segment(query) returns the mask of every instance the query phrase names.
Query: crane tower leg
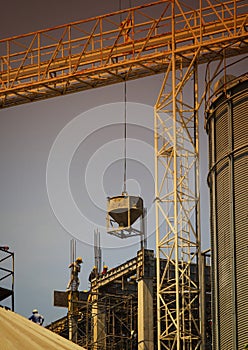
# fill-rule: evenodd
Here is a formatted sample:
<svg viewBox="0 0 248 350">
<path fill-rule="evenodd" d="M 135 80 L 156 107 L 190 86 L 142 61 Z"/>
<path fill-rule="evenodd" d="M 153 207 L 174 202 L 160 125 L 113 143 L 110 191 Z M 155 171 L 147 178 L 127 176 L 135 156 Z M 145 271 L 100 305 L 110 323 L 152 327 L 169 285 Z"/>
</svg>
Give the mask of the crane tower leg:
<svg viewBox="0 0 248 350">
<path fill-rule="evenodd" d="M 200 103 L 198 103 L 197 50 L 192 57 L 190 63 L 188 58 L 176 54 L 175 43 L 172 43 L 172 51 L 170 63 L 166 72 L 159 96 L 155 108 L 154 118 L 155 146 L 155 173 L 156 219 L 157 289 L 158 348 L 159 350 L 166 349 L 176 350 L 187 349 L 199 349 L 201 345 L 200 314 L 199 264 L 198 257 L 200 251 L 199 216 L 199 162 L 198 139 L 198 112 Z"/>
</svg>

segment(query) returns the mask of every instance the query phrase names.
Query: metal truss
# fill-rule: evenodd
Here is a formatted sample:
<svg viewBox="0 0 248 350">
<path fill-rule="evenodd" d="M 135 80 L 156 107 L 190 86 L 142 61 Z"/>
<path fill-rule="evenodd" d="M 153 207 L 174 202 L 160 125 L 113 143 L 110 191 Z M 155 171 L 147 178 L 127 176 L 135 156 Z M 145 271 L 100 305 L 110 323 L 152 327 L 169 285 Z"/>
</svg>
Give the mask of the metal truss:
<svg viewBox="0 0 248 350">
<path fill-rule="evenodd" d="M 145 310 L 144 297 L 138 293 L 138 285 L 145 279 L 150 278 L 153 285 L 154 269 L 154 252 L 151 250 L 142 250 L 138 251 L 136 257 L 110 270 L 104 275 L 99 275 L 91 281 L 91 289 L 72 301 L 71 306 L 68 302 L 68 316 L 58 320 L 46 327 L 54 332 L 72 340 L 76 343 L 88 349 L 101 350 L 136 349 L 139 334 L 138 319 L 137 312 L 141 309 Z M 70 325 L 71 320 L 70 309 L 74 310 L 74 328 Z M 69 337 L 72 329 L 69 328 L 73 328 L 73 337 Z"/>
<path fill-rule="evenodd" d="M 199 141 L 198 130 L 199 110 L 205 95 L 205 91 L 199 96 L 201 81 L 198 76 L 198 65 L 208 57 L 212 60 L 220 60 L 222 56 L 228 57 L 242 53 L 242 46 L 247 47 L 240 31 L 236 27 L 236 18 L 237 2 L 221 3 L 222 12 L 216 12 L 215 7 L 211 5 L 211 21 L 215 15 L 225 27 L 225 33 L 218 39 L 218 32 L 216 24 L 216 34 L 209 38 L 210 42 L 206 44 L 201 35 L 202 31 L 200 27 L 197 36 L 190 26 L 191 21 L 185 14 L 185 8 L 180 1 L 173 1 L 171 5 L 171 52 L 162 87 L 155 108 L 154 126 L 155 138 L 156 233 L 157 251 L 157 291 L 158 349 L 176 350 L 185 349 L 198 349 L 203 348 L 202 337 L 202 326 L 199 316 L 204 310 L 200 310 L 201 300 L 201 277 L 200 255 L 201 249 L 199 209 L 200 198 L 199 187 Z M 176 18 L 179 12 L 183 17 L 184 28 L 192 31 L 192 41 L 184 52 L 176 37 L 178 25 Z M 199 11 L 195 13 L 194 24 L 202 23 L 204 10 L 200 1 Z M 164 257 L 167 261 L 166 267 L 162 270 L 160 261 Z M 193 271 L 191 267 L 195 261 L 198 270 Z M 225 26 L 225 19 L 229 17 L 229 25 Z"/>
<path fill-rule="evenodd" d="M 75 329 L 76 336 L 73 341 L 85 349 L 100 350 L 107 350 L 130 349 L 134 349 L 134 342 L 138 340 L 130 337 L 133 329 L 137 330 L 137 316 L 138 308 L 137 291 L 129 291 L 125 293 L 109 293 L 105 289 L 103 293 L 98 293 L 98 295 L 90 294 L 89 299 L 83 303 L 78 303 L 79 307 L 79 312 L 77 316 L 76 328 Z M 70 335 L 70 328 L 68 316 L 66 316 L 58 320 L 47 326 L 48 329 L 68 339 Z"/>
<path fill-rule="evenodd" d="M 241 42 L 247 39 L 248 34 L 245 30 L 247 23 L 247 4 L 241 0 L 228 1 L 219 3 L 212 0 L 201 0 L 195 5 L 197 9 L 192 9 L 182 1 L 174 1 L 162 0 L 153 3 L 93 18 L 6 39 L 0 40 L 0 107 L 2 108 L 97 87 L 164 72 L 171 63 L 172 45 L 172 39 L 177 41 L 177 53 L 183 55 L 186 61 L 198 47 L 202 46 L 200 62 L 204 63 L 214 56 L 221 43 L 231 40 Z M 239 54 L 241 48 L 244 52 L 246 44 L 229 53 L 232 55 Z M 175 5 L 176 9 L 173 16 L 170 8 Z"/>
<path fill-rule="evenodd" d="M 197 222 L 199 199 L 198 182 L 199 154 L 196 134 L 198 133 L 198 104 L 196 99 L 197 95 L 197 71 L 196 66 L 198 54 L 194 56 L 189 67 L 183 69 L 183 60 L 174 54 L 171 60 L 172 64 L 168 68 L 162 89 L 155 109 L 155 134 L 156 172 L 157 258 L 157 272 L 157 277 L 159 334 L 161 345 L 166 349 L 198 349 L 201 342 L 201 334 L 199 318 L 199 285 L 192 273 L 191 265 L 195 262 L 200 251 L 200 240 Z M 159 270 L 160 258 L 164 258 L 168 261 L 163 272 Z M 176 69 L 176 62 L 182 66 Z M 165 280 L 170 281 L 165 288 Z"/>
<path fill-rule="evenodd" d="M 87 292 L 80 292 L 78 300 L 73 301 L 74 305 L 73 308 L 78 311 L 75 315 L 74 340 L 77 343 L 87 349 L 101 349 L 105 350 L 124 349 L 137 349 L 137 340 L 141 349 L 157 349 L 156 342 L 153 343 L 153 337 L 157 332 L 157 328 L 150 319 L 156 318 L 156 290 L 155 263 L 156 259 L 152 250 L 147 250 L 143 249 L 137 252 L 137 256 L 130 260 L 108 271 L 106 275 L 100 275 L 91 281 L 91 289 Z M 211 288 L 210 279 L 210 271 L 209 264 L 207 264 L 208 252 L 203 252 L 201 256 L 202 262 L 202 290 L 205 291 L 202 298 L 204 305 L 204 333 L 206 338 L 210 340 L 211 331 L 207 322 L 211 317 L 209 294 Z M 70 339 L 70 314 L 68 316 L 58 320 L 47 326 L 47 328 L 56 333 Z M 147 297 L 148 293 L 142 294 L 144 283 L 151 283 L 152 289 L 152 296 L 153 302 L 149 303 Z M 143 320 L 148 313 L 149 308 L 153 309 L 152 313 L 154 317 L 149 318 L 144 326 Z M 197 265 L 194 263 L 190 266 L 193 278 L 197 276 Z M 146 334 L 153 333 L 149 343 L 147 337 L 143 338 L 142 326 L 146 329 Z M 161 270 L 167 264 L 167 260 L 161 258 Z M 171 281 L 164 279 L 164 288 L 166 288 Z M 70 304 L 57 303 L 56 305 L 65 307 Z M 142 339 L 146 341 L 142 345 Z M 206 350 L 211 348 L 206 346 Z"/>
<path fill-rule="evenodd" d="M 199 211 L 199 170 L 198 127 L 199 109 L 204 96 L 199 95 L 200 79 L 198 75 L 198 66 L 211 60 L 219 60 L 221 56 L 230 57 L 246 53 L 248 49 L 247 12 L 248 5 L 246 1 L 238 0 L 221 1 L 211 0 L 199 0 L 194 2 L 194 8 L 189 7 L 187 1 L 173 0 L 162 0 L 154 3 L 106 15 L 0 41 L 1 60 L 0 95 L 0 107 L 2 108 L 115 83 L 125 80 L 134 79 L 165 72 L 165 78 L 155 108 L 155 158 L 157 263 L 158 349 L 196 350 L 202 346 L 201 329 L 199 320 L 200 288 L 200 269 L 192 270 L 191 263 L 199 264 L 198 259 L 200 252 Z M 163 269 L 160 263 L 162 258 L 168 260 Z M 193 274 L 197 274 L 198 278 L 193 278 Z"/>
<path fill-rule="evenodd" d="M 11 305 L 11 310 L 14 311 L 14 253 L 9 251 L 9 247 L 7 246 L 0 246 L 0 298 L 0 302 L 10 297 L 11 297 L 11 304 L 9 300 L 9 304 Z"/>
</svg>

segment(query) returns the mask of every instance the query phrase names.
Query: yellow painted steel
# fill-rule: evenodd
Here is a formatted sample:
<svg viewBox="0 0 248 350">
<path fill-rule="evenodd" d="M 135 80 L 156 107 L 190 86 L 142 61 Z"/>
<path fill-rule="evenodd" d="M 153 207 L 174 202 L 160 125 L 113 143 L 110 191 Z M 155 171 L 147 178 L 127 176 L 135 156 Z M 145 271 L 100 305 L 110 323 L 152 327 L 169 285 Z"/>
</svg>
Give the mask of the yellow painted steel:
<svg viewBox="0 0 248 350">
<path fill-rule="evenodd" d="M 199 63 L 206 62 L 211 57 L 222 47 L 228 44 L 241 41 L 245 44 L 248 34 L 245 29 L 247 24 L 247 5 L 241 0 L 218 3 L 208 0 L 204 7 L 199 5 L 198 9 L 192 9 L 185 7 L 183 1 L 175 1 L 175 17 L 171 11 L 171 1 L 164 0 L 130 9 L 117 12 L 48 29 L 0 40 L 0 107 L 2 108 L 74 92 L 111 84 L 129 79 L 133 79 L 164 72 L 170 63 L 171 57 L 172 27 L 175 31 L 176 51 L 184 57 L 184 65 L 187 65 L 196 50 L 200 49 Z M 236 49 L 226 53 L 226 55 L 234 55 L 247 50 L 246 45 L 237 45 Z"/>
<path fill-rule="evenodd" d="M 201 247 L 199 216 L 199 172 L 198 125 L 199 111 L 205 92 L 200 96 L 198 87 L 200 78 L 197 72 L 197 65 L 213 60 L 217 60 L 247 53 L 248 26 L 247 1 L 237 0 L 218 2 L 211 0 L 195 0 L 195 9 L 190 8 L 185 1 L 177 0 L 164 0 L 153 3 L 61 26 L 0 41 L 0 66 L 1 70 L 0 83 L 0 107 L 4 108 L 24 103 L 102 86 L 165 72 L 164 80 L 157 101 L 154 114 L 155 144 L 156 241 L 157 257 L 157 316 L 158 350 L 203 349 L 199 317 L 200 311 L 200 285 L 193 276 L 192 263 L 197 262 Z M 165 267 L 161 269 L 160 260 L 161 256 L 167 260 Z M 188 101 L 188 92 L 192 95 Z"/>
</svg>

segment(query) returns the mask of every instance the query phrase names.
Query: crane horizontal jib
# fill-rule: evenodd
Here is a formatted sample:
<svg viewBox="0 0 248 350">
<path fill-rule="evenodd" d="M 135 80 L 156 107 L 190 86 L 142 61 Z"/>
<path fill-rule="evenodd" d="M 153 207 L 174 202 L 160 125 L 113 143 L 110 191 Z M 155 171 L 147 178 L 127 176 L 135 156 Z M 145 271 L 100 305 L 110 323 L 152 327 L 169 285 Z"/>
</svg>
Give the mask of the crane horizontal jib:
<svg viewBox="0 0 248 350">
<path fill-rule="evenodd" d="M 172 2 L 161 1 L 84 20 L 57 27 L 0 40 L 0 63 L 1 69 L 0 102 L 2 108 L 18 104 L 114 83 L 129 79 L 133 79 L 163 72 L 171 60 L 172 51 L 185 57 L 185 66 L 197 51 L 199 55 L 199 63 L 205 62 L 217 51 L 231 43 L 238 42 L 236 50 L 227 50 L 226 55 L 240 54 L 247 51 L 247 4 L 242 0 L 219 3 L 204 2 L 193 10 L 178 0 L 173 7 Z"/>
</svg>

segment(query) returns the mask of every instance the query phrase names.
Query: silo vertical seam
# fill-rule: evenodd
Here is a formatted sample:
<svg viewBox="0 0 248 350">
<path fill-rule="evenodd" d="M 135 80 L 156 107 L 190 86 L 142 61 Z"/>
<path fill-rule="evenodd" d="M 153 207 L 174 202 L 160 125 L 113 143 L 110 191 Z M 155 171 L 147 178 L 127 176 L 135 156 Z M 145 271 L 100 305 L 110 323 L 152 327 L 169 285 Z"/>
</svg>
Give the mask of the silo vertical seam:
<svg viewBox="0 0 248 350">
<path fill-rule="evenodd" d="M 233 344 L 233 349 L 238 349 L 237 332 L 237 306 L 236 283 L 236 253 L 235 255 L 236 249 L 236 244 L 235 215 L 235 203 L 234 180 L 234 156 L 233 152 L 234 146 L 233 132 L 234 134 L 233 123 L 233 110 L 232 106 L 233 102 L 230 97 L 228 100 L 228 122 L 229 126 L 228 130 L 229 136 L 228 134 L 229 144 L 229 158 L 230 180 L 230 214 L 231 218 L 230 222 L 231 226 L 230 231 L 231 260 L 231 267 L 232 299 L 232 322 Z"/>
<path fill-rule="evenodd" d="M 219 323 L 219 303 L 217 302 L 219 297 L 219 291 L 218 287 L 219 283 L 218 278 L 218 258 L 217 260 L 218 254 L 218 246 L 217 225 L 218 227 L 217 220 L 218 220 L 217 215 L 216 181 L 216 174 L 215 170 L 212 174 L 212 187 L 213 203 L 214 207 L 212 213 L 214 215 L 213 222 L 213 239 L 214 243 L 213 248 L 213 257 L 214 279 L 213 298 L 212 302 L 214 306 L 213 307 L 213 326 L 216 331 L 216 334 L 214 342 L 216 343 L 216 350 L 220 350 L 220 339 L 219 332 L 220 334 Z M 216 140 L 216 135 L 215 118 L 212 118 L 211 123 L 213 124 L 212 127 L 211 138 L 212 136 L 212 145 L 215 145 L 212 148 L 212 163 L 215 164 L 216 162 L 216 146 L 215 148 Z"/>
</svg>

